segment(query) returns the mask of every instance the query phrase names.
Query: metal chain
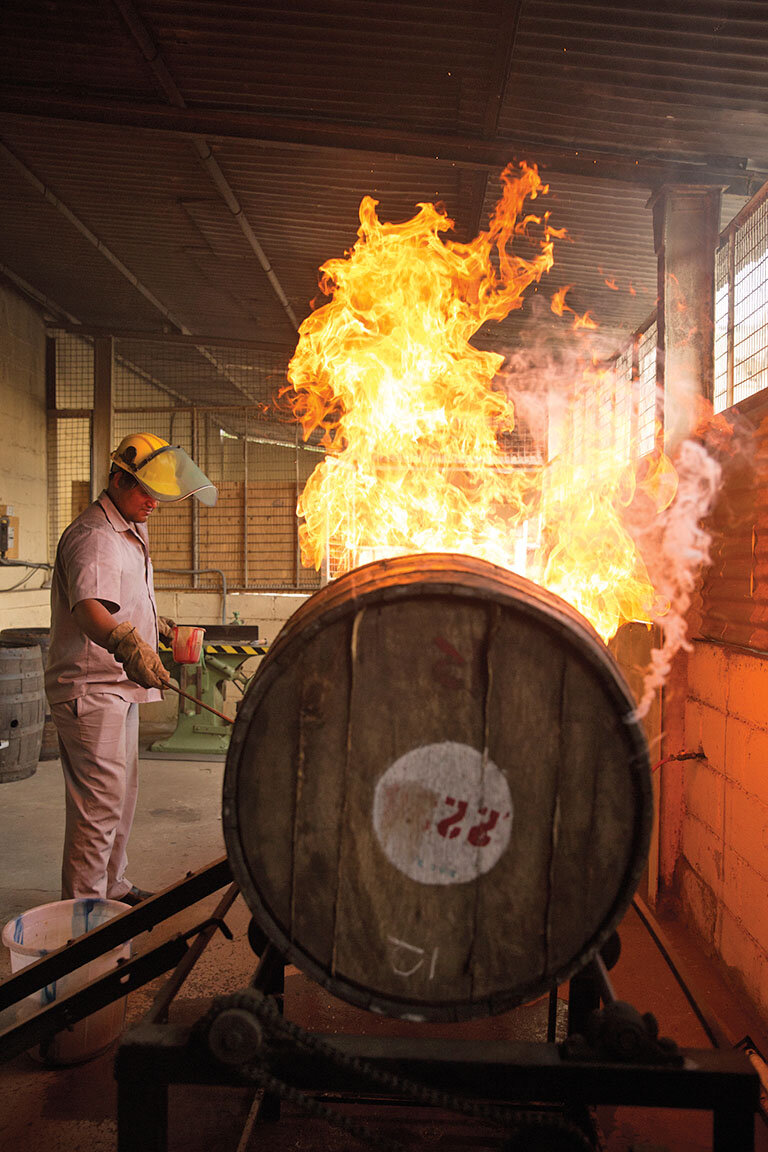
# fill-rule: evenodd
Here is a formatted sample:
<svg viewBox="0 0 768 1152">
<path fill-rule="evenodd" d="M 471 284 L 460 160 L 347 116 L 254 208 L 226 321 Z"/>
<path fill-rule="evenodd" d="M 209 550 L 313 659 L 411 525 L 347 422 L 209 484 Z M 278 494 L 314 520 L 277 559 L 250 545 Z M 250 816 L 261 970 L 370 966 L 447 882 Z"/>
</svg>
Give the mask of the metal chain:
<svg viewBox="0 0 768 1152">
<path fill-rule="evenodd" d="M 594 1152 L 593 1146 L 580 1127 L 565 1117 L 532 1111 L 514 1110 L 452 1094 L 386 1071 L 359 1057 L 351 1056 L 306 1030 L 300 1025 L 283 1017 L 274 1000 L 256 988 L 215 1000 L 210 1012 L 198 1022 L 203 1031 L 225 1007 L 240 1008 L 254 1013 L 266 1026 L 271 1035 L 280 1036 L 326 1059 L 345 1070 L 351 1071 L 393 1094 L 403 1096 L 416 1103 L 438 1108 L 495 1124 L 511 1131 L 525 1124 L 547 1128 L 572 1138 L 575 1148 L 580 1147 L 583 1152 Z M 310 1114 L 320 1116 L 374 1147 L 380 1147 L 387 1152 L 402 1152 L 402 1146 L 377 1135 L 366 1126 L 358 1124 L 332 1109 L 273 1077 L 261 1065 L 254 1064 L 243 1067 L 246 1076 Z M 266 1081 L 270 1081 L 275 1087 L 269 1088 Z"/>
<path fill-rule="evenodd" d="M 331 1125 L 344 1131 L 370 1147 L 385 1152 L 407 1152 L 404 1145 L 378 1134 L 366 1124 L 356 1121 L 309 1095 L 271 1075 L 263 1065 L 251 1064 L 242 1069 L 242 1074 L 250 1081 L 257 1084 L 267 1092 L 296 1107 L 306 1115 L 324 1120 Z"/>
</svg>

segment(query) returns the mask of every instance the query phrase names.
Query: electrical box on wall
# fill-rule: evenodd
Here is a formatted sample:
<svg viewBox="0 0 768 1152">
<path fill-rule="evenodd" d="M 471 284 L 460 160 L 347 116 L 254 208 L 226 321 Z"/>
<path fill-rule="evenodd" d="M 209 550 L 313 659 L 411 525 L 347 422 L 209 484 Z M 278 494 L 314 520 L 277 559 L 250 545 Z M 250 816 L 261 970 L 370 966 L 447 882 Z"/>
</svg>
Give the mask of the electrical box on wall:
<svg viewBox="0 0 768 1152">
<path fill-rule="evenodd" d="M 7 559 L 19 559 L 18 539 L 19 529 L 19 520 L 13 513 L 13 506 L 0 504 L 0 557 Z"/>
</svg>

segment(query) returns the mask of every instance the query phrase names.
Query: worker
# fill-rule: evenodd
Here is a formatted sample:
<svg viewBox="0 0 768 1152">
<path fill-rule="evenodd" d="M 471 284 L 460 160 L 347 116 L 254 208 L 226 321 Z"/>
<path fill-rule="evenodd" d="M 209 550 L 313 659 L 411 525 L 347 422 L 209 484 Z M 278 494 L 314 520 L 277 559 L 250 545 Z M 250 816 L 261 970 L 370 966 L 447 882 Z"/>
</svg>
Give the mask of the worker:
<svg viewBox="0 0 768 1152">
<path fill-rule="evenodd" d="M 86 897 L 107 898 L 134 905 L 153 894 L 126 878 L 126 849 L 136 806 L 138 779 L 138 703 L 159 700 L 169 677 L 157 653 L 159 632 L 168 637 L 174 623 L 157 616 L 148 541 L 147 520 L 162 503 L 179 501 L 193 494 L 206 505 L 216 504 L 217 490 L 184 451 L 151 433 L 127 435 L 112 454 L 107 489 L 64 530 L 58 546 L 51 591 L 51 641 L 44 685 L 57 731 L 65 783 L 66 819 L 62 871 L 62 898 Z"/>
</svg>

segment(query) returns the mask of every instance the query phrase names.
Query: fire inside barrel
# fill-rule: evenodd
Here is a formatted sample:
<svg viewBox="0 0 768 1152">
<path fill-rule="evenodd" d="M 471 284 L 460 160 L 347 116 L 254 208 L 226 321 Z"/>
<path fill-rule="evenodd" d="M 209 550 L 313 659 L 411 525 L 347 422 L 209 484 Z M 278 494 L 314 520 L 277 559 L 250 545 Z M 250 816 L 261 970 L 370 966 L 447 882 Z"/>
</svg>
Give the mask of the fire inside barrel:
<svg viewBox="0 0 768 1152">
<path fill-rule="evenodd" d="M 527 580 L 480 559 L 446 553 L 387 559 L 352 571 L 311 598 L 289 621 L 256 675 L 238 715 L 227 763 L 224 798 L 225 838 L 235 875 L 256 918 L 285 955 L 337 995 L 365 1008 L 414 1019 L 452 1019 L 498 1012 L 538 995 L 580 968 L 617 924 L 632 896 L 645 863 L 652 816 L 647 748 L 629 690 L 607 649 L 588 623 L 570 606 Z"/>
</svg>

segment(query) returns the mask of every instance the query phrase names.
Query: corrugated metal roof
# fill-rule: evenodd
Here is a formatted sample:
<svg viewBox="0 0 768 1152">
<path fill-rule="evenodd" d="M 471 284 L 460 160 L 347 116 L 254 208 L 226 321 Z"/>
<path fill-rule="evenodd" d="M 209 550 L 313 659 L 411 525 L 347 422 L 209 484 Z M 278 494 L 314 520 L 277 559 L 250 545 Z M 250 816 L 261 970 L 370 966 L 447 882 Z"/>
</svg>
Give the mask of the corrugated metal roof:
<svg viewBox="0 0 768 1152">
<path fill-rule="evenodd" d="M 768 36 L 765 4 L 757 3 L 722 4 L 716 0 L 693 4 L 579 3 L 539 1 L 525 4 L 520 20 L 514 58 L 500 121 L 500 134 L 512 136 L 524 127 L 535 138 L 570 141 L 583 147 L 614 147 L 688 156 L 766 157 L 765 123 L 768 80 L 765 64 Z"/>
<path fill-rule="evenodd" d="M 134 286 L 33 186 L 0 160 L 0 261 L 86 323 L 134 329 L 184 325 L 193 332 L 290 341 L 292 328 L 274 281 L 300 320 L 317 294 L 317 268 L 355 242 L 358 204 L 365 194 L 376 196 L 384 219 L 405 219 L 422 200 L 442 200 L 456 221 L 460 239 L 487 219 L 498 190 L 493 170 L 471 142 L 501 141 L 499 154 L 545 158 L 553 222 L 568 229 L 570 240 L 558 245 L 556 266 L 538 296 L 572 283 L 572 307 L 593 313 L 607 337 L 620 339 L 645 320 L 654 306 L 656 269 L 648 193 L 665 175 L 660 162 L 682 162 L 707 179 L 707 167 L 735 173 L 749 165 L 768 170 L 768 2 L 647 4 L 560 3 L 553 0 L 356 0 L 305 0 L 289 5 L 251 0 L 143 0 L 126 22 L 127 0 L 105 5 L 92 0 L 7 0 L 0 52 L 0 138 L 136 278 L 145 291 Z M 262 249 L 262 261 L 201 163 L 193 135 L 130 128 L 140 106 L 169 107 L 169 99 L 189 115 L 207 110 L 215 120 L 243 110 L 269 118 L 280 141 L 211 139 L 212 155 Z M 505 347 L 528 331 L 532 305 L 483 336 Z M 37 120 L 11 115 L 43 92 L 70 107 Z M 312 145 L 312 124 L 341 127 L 335 151 Z M 409 157 L 386 150 L 389 131 L 409 134 Z M 94 116 L 77 103 L 83 98 L 100 102 L 103 124 L 75 121 Z M 470 141 L 453 162 L 438 158 L 446 141 Z M 745 199 L 728 197 L 723 210 L 727 219 Z M 297 119 L 311 127 L 307 138 L 290 132 Z M 166 83 L 147 60 L 167 69 Z M 136 42 L 137 20 L 146 42 Z"/>
<path fill-rule="evenodd" d="M 3 26 L 0 41 L 0 75 L 4 84 L 55 86 L 62 90 L 118 93 L 125 99 L 153 99 L 157 92 L 151 76 L 140 65 L 140 54 L 129 42 L 116 11 L 111 5 L 88 0 L 5 0 L 2 7 Z"/>
<path fill-rule="evenodd" d="M 184 3 L 168 0 L 142 5 L 142 14 L 153 29 L 172 74 L 190 105 L 254 107 L 264 111 L 425 126 L 472 127 L 483 113 L 490 79 L 488 66 L 498 35 L 499 0 L 479 0 L 469 6 L 461 0 L 422 0 L 418 3 L 389 3 L 385 0 L 368 0 L 364 3 L 283 3 L 239 4 Z"/>
</svg>

